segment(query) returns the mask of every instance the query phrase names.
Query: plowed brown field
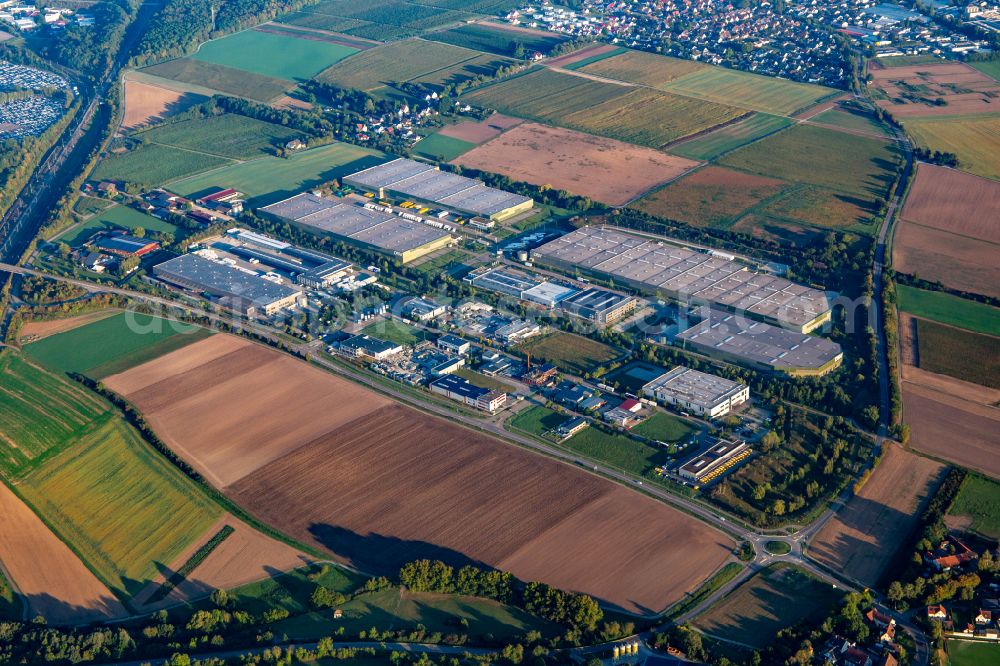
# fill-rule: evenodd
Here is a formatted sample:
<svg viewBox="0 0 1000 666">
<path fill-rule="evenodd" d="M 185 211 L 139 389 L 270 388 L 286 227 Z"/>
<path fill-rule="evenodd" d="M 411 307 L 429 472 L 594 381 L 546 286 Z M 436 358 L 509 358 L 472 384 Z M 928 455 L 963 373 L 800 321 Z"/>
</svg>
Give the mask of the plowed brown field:
<svg viewBox="0 0 1000 666">
<path fill-rule="evenodd" d="M 204 96 L 193 93 L 177 91 L 126 77 L 124 82 L 125 98 L 125 109 L 122 125 L 124 129 L 133 129 L 158 122 L 207 100 Z"/>
<path fill-rule="evenodd" d="M 106 586 L 97 579 L 80 560 L 38 517 L 27 505 L 4 484 L 0 482 L 0 561 L 26 599 L 30 617 L 41 615 L 52 624 L 77 624 L 124 616 L 128 613 Z"/>
<path fill-rule="evenodd" d="M 466 167 L 497 173 L 538 185 L 547 185 L 614 206 L 625 204 L 657 186 L 675 178 L 698 165 L 695 161 L 666 154 L 656 150 L 570 130 L 533 123 L 524 123 L 457 158 L 454 162 Z"/>
<path fill-rule="evenodd" d="M 893 240 L 893 267 L 899 272 L 908 273 L 930 281 L 941 281 L 944 285 L 957 289 L 1000 298 L 1000 262 L 996 261 L 1000 253 L 1000 245 L 944 231 L 904 220 L 899 225 Z"/>
<path fill-rule="evenodd" d="M 834 570 L 843 572 L 851 578 L 868 586 L 877 585 L 886 568 L 895 556 L 898 548 L 907 543 L 907 537 L 919 520 L 920 510 L 940 480 L 944 470 L 943 465 L 908 452 L 890 443 L 884 457 L 860 492 L 849 500 L 845 507 L 823 527 L 809 546 L 809 556 Z"/>
<path fill-rule="evenodd" d="M 501 114 L 493 114 L 488 118 L 481 121 L 465 121 L 443 127 L 438 134 L 470 142 L 478 145 L 496 137 L 504 131 L 522 123 L 522 119 L 505 116 Z"/>
<path fill-rule="evenodd" d="M 1000 182 L 978 177 L 957 170 L 922 163 L 918 166 L 916 176 L 901 216 L 905 220 L 933 228 L 1000 244 Z"/>
<path fill-rule="evenodd" d="M 262 520 L 367 571 L 392 572 L 403 562 L 425 556 L 460 563 L 472 561 L 508 570 L 518 576 L 592 594 L 607 603 L 637 613 L 658 612 L 694 588 L 728 558 L 734 544 L 729 538 L 665 505 L 607 481 L 446 421 L 386 400 L 366 390 L 266 348 L 230 338 L 229 345 L 208 346 L 218 335 L 110 379 L 109 386 L 139 405 L 163 438 L 211 478 L 222 480 L 223 491 Z"/>
<path fill-rule="evenodd" d="M 1000 111 L 1000 86 L 996 81 L 964 63 L 930 64 L 872 70 L 873 84 L 892 99 L 879 101 L 877 104 L 898 118 L 993 113 Z M 942 99 L 944 104 L 934 103 Z"/>
</svg>

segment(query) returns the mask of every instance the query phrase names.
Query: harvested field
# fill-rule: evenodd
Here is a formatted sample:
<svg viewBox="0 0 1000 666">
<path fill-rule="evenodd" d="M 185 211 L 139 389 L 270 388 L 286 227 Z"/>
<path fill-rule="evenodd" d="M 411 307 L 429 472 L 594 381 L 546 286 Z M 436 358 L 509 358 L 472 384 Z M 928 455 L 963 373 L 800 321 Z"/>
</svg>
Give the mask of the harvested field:
<svg viewBox="0 0 1000 666">
<path fill-rule="evenodd" d="M 787 225 L 789 221 L 793 225 L 802 224 L 821 229 L 837 229 L 870 236 L 877 231 L 876 225 L 872 223 L 872 218 L 877 212 L 871 202 L 823 187 L 796 185 L 785 190 L 782 195 L 760 207 L 759 213 L 765 224 Z"/>
<path fill-rule="evenodd" d="M 620 49 L 612 45 L 599 43 L 591 45 L 570 53 L 558 56 L 547 61 L 546 65 L 551 67 L 566 68 L 572 65 L 578 65 L 584 61 L 598 56 L 605 57 L 610 53 Z"/>
<path fill-rule="evenodd" d="M 860 491 L 825 525 L 809 544 L 809 556 L 835 571 L 841 571 L 851 579 L 872 587 L 876 586 L 901 545 L 907 544 L 910 533 L 918 524 L 920 512 L 926 501 L 931 497 L 945 470 L 943 465 L 915 455 L 893 444 L 888 444 L 884 457 Z"/>
<path fill-rule="evenodd" d="M 123 129 L 129 130 L 163 121 L 164 119 L 182 112 L 195 105 L 208 100 L 205 96 L 173 90 L 137 80 L 133 80 L 126 76 L 124 82 L 125 109 L 122 124 Z"/>
<path fill-rule="evenodd" d="M 141 69 L 141 73 L 197 86 L 231 95 L 263 102 L 268 102 L 292 89 L 295 84 L 291 81 L 191 58 L 180 58 Z"/>
<path fill-rule="evenodd" d="M 652 188 L 677 177 L 698 164 L 694 161 L 668 155 L 658 151 L 568 130 L 532 123 L 525 123 L 464 154 L 454 161 L 462 166 L 505 175 L 515 180 L 525 181 L 537 185 L 547 185 L 614 206 L 624 205 Z"/>
<path fill-rule="evenodd" d="M 978 334 L 924 319 L 917 318 L 917 333 L 919 365 L 924 370 L 983 385 L 992 388 L 1000 389 L 1000 337 Z"/>
<path fill-rule="evenodd" d="M 501 114 L 493 114 L 487 119 L 480 121 L 463 121 L 453 125 L 448 125 L 439 130 L 438 134 L 477 144 L 484 143 L 498 136 L 504 131 L 510 129 L 523 122 L 522 119 L 505 116 Z"/>
<path fill-rule="evenodd" d="M 273 155 L 275 151 L 294 138 L 305 139 L 304 135 L 298 131 L 279 125 L 240 115 L 226 114 L 181 121 L 146 130 L 136 135 L 144 142 L 227 158 L 247 160 L 267 155 Z"/>
<path fill-rule="evenodd" d="M 693 588 L 726 560 L 734 544 L 729 539 L 679 512 L 617 485 L 404 406 L 388 402 L 366 390 L 266 348 L 233 339 L 227 346 L 213 338 L 109 380 L 108 384 L 142 408 L 161 436 L 196 466 L 225 484 L 224 491 L 260 519 L 365 570 L 392 572 L 403 562 L 422 557 L 440 558 L 456 563 L 475 561 L 512 571 L 517 576 L 591 594 L 606 602 L 639 613 L 657 612 Z M 297 442 L 285 436 L 296 431 Z M 260 396 L 250 405 L 245 397 Z M 267 419 L 247 418 L 266 413 Z M 218 427 L 220 417 L 230 425 Z"/>
<path fill-rule="evenodd" d="M 766 647 L 773 642 L 774 636 L 779 630 L 807 620 L 817 621 L 823 618 L 843 595 L 828 584 L 793 566 L 782 564 L 775 564 L 760 571 L 698 617 L 693 623 L 697 629 L 709 635 L 760 648 Z"/>
<path fill-rule="evenodd" d="M 166 567 L 167 572 L 176 572 L 206 543 L 227 525 L 235 531 L 220 544 L 179 584 L 165 597 L 159 601 L 150 603 L 146 601 L 158 591 L 168 576 L 162 575 L 134 599 L 137 606 L 142 606 L 145 612 L 205 597 L 217 589 L 233 589 L 262 579 L 269 578 L 310 563 L 313 559 L 292 547 L 266 536 L 227 513 L 208 529 L 204 535 Z"/>
<path fill-rule="evenodd" d="M 52 533 L 31 509 L 4 484 L 0 482 L 0 515 L 4 516 L 0 524 L 0 561 L 28 603 L 28 617 L 42 615 L 51 624 L 78 624 L 124 616 L 128 613 L 106 586 L 99 581 L 64 543 Z"/>
<path fill-rule="evenodd" d="M 697 226 L 728 227 L 746 211 L 760 202 L 777 194 L 788 184 L 783 181 L 709 165 L 647 196 L 632 206 L 650 214 L 678 220 Z"/>
<path fill-rule="evenodd" d="M 105 382 L 110 389 L 125 396 L 142 411 L 168 444 L 215 485 L 224 488 L 256 469 L 283 456 L 340 424 L 366 415 L 390 402 L 355 385 L 310 368 L 299 371 L 296 360 L 236 337 L 216 335 L 184 352 L 168 354 L 123 374 L 108 377 Z M 241 410 L 228 408 L 234 394 L 243 396 Z M 281 411 L 281 420 L 265 414 L 268 409 Z M 243 437 L 255 443 L 252 451 L 245 451 Z M 249 413 L 263 418 L 247 419 Z M 240 439 L 231 435 L 239 430 Z"/>
<path fill-rule="evenodd" d="M 996 434 L 1000 431 L 1000 408 L 973 404 L 966 400 L 943 392 L 933 387 L 921 385 L 905 380 L 902 384 L 903 402 L 903 419 L 911 428 L 910 447 L 937 458 L 979 471 L 994 478 L 1000 479 L 1000 459 Z"/>
<path fill-rule="evenodd" d="M 27 339 L 36 340 L 52 335 L 70 330 L 74 328 L 100 320 L 116 314 L 116 310 L 102 310 L 81 315 L 41 321 L 30 321 L 21 328 L 19 336 L 22 342 Z"/>
<path fill-rule="evenodd" d="M 642 51 L 619 50 L 623 52 L 605 59 L 587 64 L 580 69 L 585 73 L 610 79 L 654 87 L 659 87 L 682 76 L 704 69 L 709 65 L 690 60 L 666 57 Z"/>
<path fill-rule="evenodd" d="M 898 272 L 911 274 L 930 281 L 939 281 L 946 287 L 1000 298 L 1000 262 L 996 261 L 1000 253 L 1000 245 L 958 235 L 902 220 L 895 231 L 893 241 L 893 266 Z"/>
<path fill-rule="evenodd" d="M 958 157 L 960 169 L 987 178 L 1000 179 L 1000 118 L 1000 114 L 976 116 L 956 116 L 925 118 L 909 118 L 904 120 L 904 127 L 918 145 L 933 150 L 953 153 Z"/>
<path fill-rule="evenodd" d="M 909 383 L 921 386 L 934 391 L 950 395 L 977 405 L 996 407 L 1000 405 L 1000 389 L 989 388 L 975 383 L 963 381 L 949 376 L 933 373 L 911 365 L 904 358 L 904 364 L 901 369 L 902 379 Z"/>
<path fill-rule="evenodd" d="M 873 85 L 884 93 L 890 99 L 877 101 L 878 105 L 897 118 L 962 115 L 1000 112 L 1000 83 L 983 73 L 963 63 L 949 62 L 950 63 L 912 65 L 872 71 Z"/>
<path fill-rule="evenodd" d="M 917 169 L 915 178 L 901 215 L 902 219 L 928 227 L 990 242 L 1000 244 L 1000 224 L 996 224 L 1000 216 L 1000 182 L 970 175 L 954 169 L 921 163 Z"/>
</svg>

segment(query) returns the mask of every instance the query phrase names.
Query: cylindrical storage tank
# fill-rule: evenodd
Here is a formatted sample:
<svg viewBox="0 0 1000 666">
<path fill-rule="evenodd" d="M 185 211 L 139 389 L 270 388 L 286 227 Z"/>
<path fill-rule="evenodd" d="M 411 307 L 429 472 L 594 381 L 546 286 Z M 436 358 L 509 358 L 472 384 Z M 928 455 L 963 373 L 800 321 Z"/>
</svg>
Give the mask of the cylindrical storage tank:
<svg viewBox="0 0 1000 666">
<path fill-rule="evenodd" d="M 528 261 L 529 257 L 529 254 L 527 250 L 519 250 L 517 253 L 517 257 L 519 261 L 524 262 Z"/>
<path fill-rule="evenodd" d="M 616 644 L 613 648 L 613 658 L 618 659 L 621 655 L 621 650 L 619 646 Z"/>
<path fill-rule="evenodd" d="M 639 646 L 638 642 L 635 642 L 631 644 L 631 654 L 633 655 L 637 655 L 639 650 Z"/>
</svg>

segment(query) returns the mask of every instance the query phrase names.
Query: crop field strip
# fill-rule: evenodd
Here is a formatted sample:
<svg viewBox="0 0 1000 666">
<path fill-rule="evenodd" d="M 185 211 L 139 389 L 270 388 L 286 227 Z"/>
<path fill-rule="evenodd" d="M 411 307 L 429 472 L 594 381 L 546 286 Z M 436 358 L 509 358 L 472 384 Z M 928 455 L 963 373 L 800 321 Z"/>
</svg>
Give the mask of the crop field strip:
<svg viewBox="0 0 1000 666">
<path fill-rule="evenodd" d="M 308 80 L 333 64 L 358 52 L 357 48 L 316 39 L 307 39 L 289 32 L 279 34 L 260 30 L 246 30 L 204 43 L 190 58 L 197 61 L 213 64 L 272 78 L 294 82 Z"/>
<path fill-rule="evenodd" d="M 246 160 L 274 153 L 274 149 L 294 138 L 305 139 L 304 135 L 293 129 L 235 114 L 224 114 L 216 116 L 182 121 L 158 126 L 133 135 L 144 142 L 203 153 L 229 159 Z"/>
<path fill-rule="evenodd" d="M 135 183 L 145 187 L 154 187 L 166 182 L 232 163 L 232 160 L 197 152 L 153 144 L 144 145 L 120 155 L 112 155 L 102 160 L 92 174 L 96 179 Z"/>
<path fill-rule="evenodd" d="M 215 91 L 229 95 L 267 103 L 289 91 L 295 86 L 295 82 L 250 72 L 190 58 L 180 58 L 141 69 L 140 73 L 196 86 L 200 89 Z"/>
<path fill-rule="evenodd" d="M 967 174 L 958 170 L 922 163 L 918 163 L 915 177 L 901 215 L 904 221 L 1000 245 L 1000 226 L 994 222 L 1000 217 L 1000 182 Z"/>
<path fill-rule="evenodd" d="M 931 150 L 954 153 L 958 158 L 961 170 L 977 175 L 996 180 L 1000 178 L 1000 113 L 974 116 L 944 116 L 929 118 L 910 118 L 903 120 L 904 129 L 911 135 L 917 145 Z"/>
<path fill-rule="evenodd" d="M 474 23 L 423 35 L 426 39 L 503 56 L 513 57 L 519 44 L 528 54 L 535 50 L 544 54 L 568 40 L 557 33 L 540 32 L 531 34 L 526 31 L 512 31 L 486 23 Z"/>
<path fill-rule="evenodd" d="M 645 88 L 592 80 L 570 74 L 542 68 L 476 90 L 464 96 L 464 100 L 475 105 L 495 109 L 504 113 L 640 145 L 657 148 L 677 139 L 738 118 L 746 112 L 734 107 L 702 101 Z"/>
<path fill-rule="evenodd" d="M 522 578 L 587 592 L 612 604 L 642 612 L 663 608 L 721 565 L 733 544 L 726 538 L 666 506 L 579 471 L 382 398 L 362 388 L 276 352 L 229 336 L 215 336 L 106 380 L 107 386 L 133 400 L 168 444 L 256 517 L 365 570 L 389 571 L 416 557 L 439 557 L 455 562 L 474 560 L 508 570 Z M 247 419 L 246 414 L 272 413 L 266 424 Z M 236 395 L 242 396 L 239 409 L 232 409 Z"/>
<path fill-rule="evenodd" d="M 943 292 L 923 290 L 903 285 L 896 285 L 898 309 L 924 319 L 928 319 L 973 332 L 1000 337 L 1000 308 L 983 303 L 960 298 Z"/>
<path fill-rule="evenodd" d="M 946 375 L 992 388 L 1000 388 L 1000 337 L 974 333 L 928 320 L 917 318 L 917 337 L 919 353 L 919 367 L 930 372 Z"/>
<path fill-rule="evenodd" d="M 784 117 L 760 113 L 755 114 L 738 122 L 728 124 L 715 130 L 670 146 L 670 153 L 698 160 L 714 160 L 729 152 L 782 130 L 790 126 L 793 122 Z"/>
</svg>

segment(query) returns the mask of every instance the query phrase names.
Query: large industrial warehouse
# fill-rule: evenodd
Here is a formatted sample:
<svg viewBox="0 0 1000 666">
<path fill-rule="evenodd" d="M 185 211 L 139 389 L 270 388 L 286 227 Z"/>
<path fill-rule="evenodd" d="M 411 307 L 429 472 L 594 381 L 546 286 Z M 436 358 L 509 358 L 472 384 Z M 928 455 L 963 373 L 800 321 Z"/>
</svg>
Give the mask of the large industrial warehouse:
<svg viewBox="0 0 1000 666">
<path fill-rule="evenodd" d="M 310 193 L 303 193 L 259 209 L 260 213 L 288 222 L 310 233 L 327 236 L 396 257 L 405 263 L 447 246 L 453 242 L 451 235 L 444 230 L 419 222 L 405 220 L 382 211 L 366 208 L 339 198 L 329 198 Z"/>
<path fill-rule="evenodd" d="M 806 333 L 820 326 L 831 318 L 831 308 L 825 293 L 776 276 L 754 273 L 746 266 L 728 258 L 692 250 L 602 227 L 584 227 L 549 242 L 533 251 L 535 261 L 562 268 L 580 268 L 600 276 L 609 276 L 634 288 L 675 298 L 689 299 L 696 304 L 708 304 L 728 310 L 745 312 L 761 320 Z"/>
<path fill-rule="evenodd" d="M 642 393 L 646 396 L 706 418 L 717 418 L 725 415 L 748 400 L 750 392 L 749 387 L 745 384 L 682 366 L 678 366 L 642 386 Z"/>
<path fill-rule="evenodd" d="M 285 308 L 305 304 L 305 297 L 302 291 L 273 282 L 224 264 L 214 262 L 194 254 L 185 254 L 152 267 L 154 275 L 164 281 L 192 291 L 201 292 L 217 297 L 222 305 L 250 317 L 260 315 L 270 316 Z"/>
<path fill-rule="evenodd" d="M 675 341 L 679 345 L 718 358 L 772 372 L 778 372 L 794 376 L 816 376 L 824 374 L 839 366 L 844 356 L 840 345 L 824 338 L 809 335 L 759 322 L 752 322 L 738 315 L 717 310 L 709 310 L 708 318 L 678 334 Z"/>
<path fill-rule="evenodd" d="M 483 217 L 499 222 L 530 210 L 534 203 L 531 198 L 489 187 L 477 180 L 439 170 L 436 166 L 403 158 L 398 159 L 346 176 L 342 179 L 343 184 L 376 193 L 383 198 L 389 195 L 401 196 L 418 201 L 432 204 L 470 215 Z"/>
</svg>

